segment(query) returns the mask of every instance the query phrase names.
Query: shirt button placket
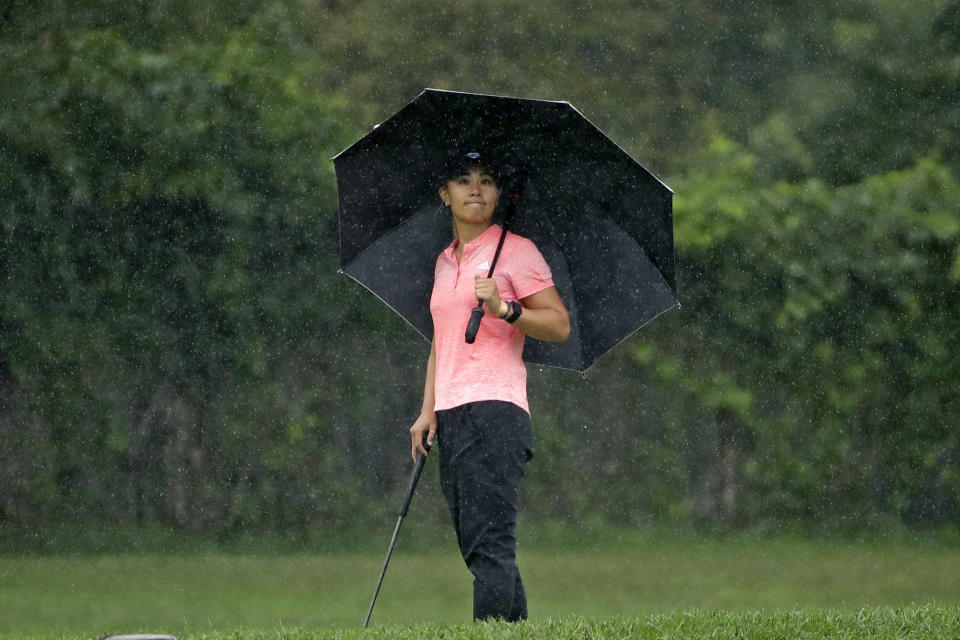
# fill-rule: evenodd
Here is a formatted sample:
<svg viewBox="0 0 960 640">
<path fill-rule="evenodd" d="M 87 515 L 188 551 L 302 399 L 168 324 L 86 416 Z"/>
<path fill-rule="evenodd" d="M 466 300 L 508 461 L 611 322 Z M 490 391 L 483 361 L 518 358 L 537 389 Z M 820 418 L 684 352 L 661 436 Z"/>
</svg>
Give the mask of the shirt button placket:
<svg viewBox="0 0 960 640">
<path fill-rule="evenodd" d="M 468 261 L 468 256 L 471 250 L 470 246 L 464 246 L 458 266 L 457 279 L 457 285 L 459 285 L 460 276 L 463 272 L 464 268 Z"/>
</svg>

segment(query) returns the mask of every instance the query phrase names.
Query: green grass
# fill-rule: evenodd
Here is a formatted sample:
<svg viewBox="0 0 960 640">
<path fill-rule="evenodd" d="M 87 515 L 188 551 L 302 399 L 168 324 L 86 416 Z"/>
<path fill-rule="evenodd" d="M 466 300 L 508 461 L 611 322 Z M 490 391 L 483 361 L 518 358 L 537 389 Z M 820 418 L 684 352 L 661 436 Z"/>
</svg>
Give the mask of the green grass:
<svg viewBox="0 0 960 640">
<path fill-rule="evenodd" d="M 854 612 L 792 610 L 788 611 L 723 612 L 683 611 L 637 617 L 544 619 L 516 624 L 501 623 L 455 624 L 431 623 L 405 626 L 391 625 L 368 629 L 348 628 L 281 627 L 270 629 L 235 629 L 227 631 L 186 631 L 182 637 L 200 640 L 417 640 L 427 639 L 560 640 L 703 640 L 708 638 L 774 640 L 945 640 L 958 637 L 960 626 L 960 609 L 925 606 L 893 609 L 884 607 L 864 609 Z M 97 633 L 64 632 L 59 634 L 15 636 L 20 640 L 69 640 L 82 637 L 95 638 Z"/>
<path fill-rule="evenodd" d="M 844 543 L 748 539 L 720 541 L 637 541 L 589 550 L 520 548 L 519 559 L 528 590 L 531 621 L 520 626 L 470 625 L 471 578 L 450 544 L 431 553 L 395 553 L 374 613 L 373 630 L 358 634 L 382 561 L 382 553 L 278 555 L 157 555 L 0 556 L 0 637 L 18 640 L 93 637 L 110 632 L 163 631 L 191 638 L 418 638 L 422 637 L 617 638 L 755 637 L 760 638 L 960 637 L 960 553 L 949 545 Z"/>
</svg>

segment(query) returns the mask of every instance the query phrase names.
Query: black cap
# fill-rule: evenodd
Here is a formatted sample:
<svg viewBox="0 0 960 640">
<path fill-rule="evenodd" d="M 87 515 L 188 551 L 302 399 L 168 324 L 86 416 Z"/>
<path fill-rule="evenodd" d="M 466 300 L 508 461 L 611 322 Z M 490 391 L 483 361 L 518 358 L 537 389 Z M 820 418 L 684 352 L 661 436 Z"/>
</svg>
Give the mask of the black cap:
<svg viewBox="0 0 960 640">
<path fill-rule="evenodd" d="M 470 169 L 480 167 L 493 177 L 500 187 L 511 171 L 509 164 L 494 154 L 481 148 L 474 147 L 454 151 L 449 154 L 442 166 L 438 168 L 436 177 L 439 182 L 444 183 L 449 180 L 469 172 Z"/>
</svg>

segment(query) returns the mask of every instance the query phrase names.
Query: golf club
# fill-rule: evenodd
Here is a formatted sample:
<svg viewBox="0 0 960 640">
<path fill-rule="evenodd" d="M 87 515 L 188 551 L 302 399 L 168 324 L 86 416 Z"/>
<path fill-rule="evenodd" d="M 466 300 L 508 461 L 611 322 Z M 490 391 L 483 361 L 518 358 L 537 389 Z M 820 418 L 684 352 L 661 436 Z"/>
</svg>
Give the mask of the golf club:
<svg viewBox="0 0 960 640">
<path fill-rule="evenodd" d="M 422 452 L 418 452 L 408 487 L 390 543 L 387 552 L 385 560 L 363 626 L 367 629 L 373 609 L 381 587 L 398 535 L 402 522 L 407 513 L 414 492 L 425 463 L 426 457 Z M 427 432 L 423 433 L 423 446 L 429 453 L 431 446 L 427 441 Z"/>
</svg>

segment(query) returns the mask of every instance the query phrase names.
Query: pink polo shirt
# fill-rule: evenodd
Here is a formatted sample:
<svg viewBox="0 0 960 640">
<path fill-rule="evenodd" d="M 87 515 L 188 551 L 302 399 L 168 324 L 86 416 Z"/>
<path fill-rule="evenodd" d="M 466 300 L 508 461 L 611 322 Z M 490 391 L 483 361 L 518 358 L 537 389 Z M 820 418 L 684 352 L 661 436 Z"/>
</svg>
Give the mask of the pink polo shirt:
<svg viewBox="0 0 960 640">
<path fill-rule="evenodd" d="M 526 368 L 522 359 L 524 334 L 512 325 L 490 313 L 485 313 L 475 342 L 467 345 L 463 336 L 472 311 L 477 303 L 475 292 L 475 276 L 486 277 L 502 231 L 499 226 L 493 225 L 463 247 L 462 260 L 458 263 L 454 250 L 458 242 L 457 238 L 436 260 L 434 285 L 430 305 L 433 320 L 436 351 L 435 390 L 435 410 L 449 409 L 466 403 L 485 400 L 501 400 L 514 403 L 529 413 L 526 392 Z M 493 275 L 501 298 L 505 301 L 518 301 L 554 285 L 551 270 L 531 240 L 508 232 Z"/>
</svg>

